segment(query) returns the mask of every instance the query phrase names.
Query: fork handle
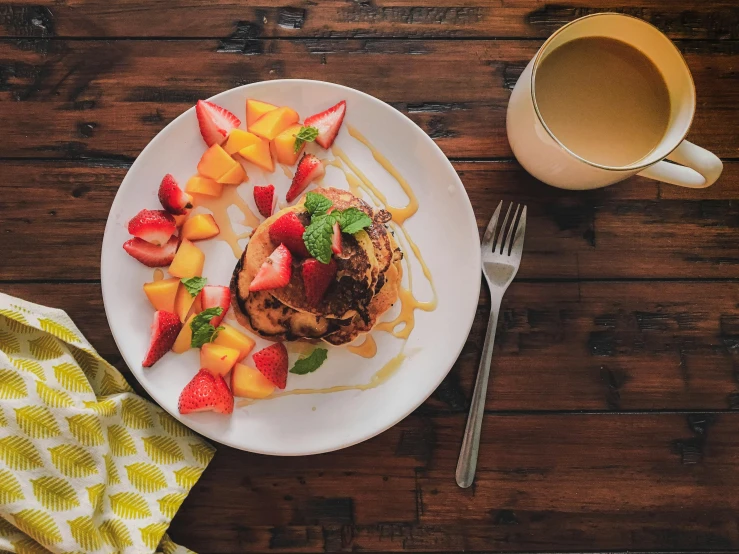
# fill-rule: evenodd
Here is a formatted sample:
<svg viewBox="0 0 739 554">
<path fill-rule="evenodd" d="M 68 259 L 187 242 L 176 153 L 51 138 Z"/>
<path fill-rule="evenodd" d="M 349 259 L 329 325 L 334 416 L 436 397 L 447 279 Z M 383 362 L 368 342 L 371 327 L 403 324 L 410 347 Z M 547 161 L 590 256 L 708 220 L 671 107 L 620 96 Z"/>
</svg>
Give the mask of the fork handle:
<svg viewBox="0 0 739 554">
<path fill-rule="evenodd" d="M 461 449 L 456 470 L 456 483 L 463 488 L 467 488 L 473 483 L 477 464 L 480 436 L 488 387 L 489 375 L 499 311 L 501 304 L 501 299 L 491 299 L 491 309 L 482 354 L 466 427 Z"/>
</svg>

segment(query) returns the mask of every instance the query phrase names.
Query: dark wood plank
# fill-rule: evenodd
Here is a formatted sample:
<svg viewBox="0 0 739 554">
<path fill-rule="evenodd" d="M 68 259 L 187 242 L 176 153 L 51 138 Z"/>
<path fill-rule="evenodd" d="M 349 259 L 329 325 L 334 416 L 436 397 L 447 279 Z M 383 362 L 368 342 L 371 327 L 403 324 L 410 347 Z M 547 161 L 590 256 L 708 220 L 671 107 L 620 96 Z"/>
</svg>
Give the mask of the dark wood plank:
<svg viewBox="0 0 739 554">
<path fill-rule="evenodd" d="M 54 41 L 25 39 L 0 41 L 0 101 L 7 108 L 0 110 L 0 123 L 7 134 L 0 147 L 0 157 L 101 157 L 133 159 L 158 131 L 197 100 L 233 87 L 265 79 L 308 78 L 332 81 L 363 90 L 399 107 L 420 125 L 450 157 L 481 158 L 511 157 L 505 131 L 505 114 L 510 91 L 520 72 L 539 46 L 541 40 L 481 41 L 413 40 L 336 40 L 324 39 L 252 41 L 244 44 L 246 56 L 217 40 L 179 41 Z M 739 110 L 735 110 L 739 80 L 735 67 L 739 61 L 739 43 L 690 41 L 679 43 L 695 76 L 699 105 L 690 139 L 724 157 L 736 157 L 739 140 Z M 465 67 L 464 84 L 459 80 L 461 68 Z"/>
<path fill-rule="evenodd" d="M 588 192 L 564 191 L 543 185 L 526 174 L 515 162 L 463 162 L 455 165 L 470 196 L 480 228 L 485 225 L 500 199 L 526 202 L 529 212 L 524 258 L 518 277 L 522 279 L 704 278 L 739 278 L 739 259 L 736 248 L 736 232 L 739 225 L 739 207 L 734 200 L 739 182 L 739 162 L 727 162 L 724 176 L 714 187 L 691 192 L 638 177 L 608 188 Z M 99 278 L 100 247 L 108 212 L 127 164 L 46 161 L 7 161 L 0 164 L 0 235 L 7 244 L 0 270 L 0 280 L 95 280 Z"/>
<path fill-rule="evenodd" d="M 305 458 L 271 458 L 220 448 L 212 465 L 186 501 L 171 528 L 172 538 L 201 553 L 279 550 L 298 552 L 366 550 L 375 551 L 524 551 L 721 550 L 739 548 L 735 516 L 739 501 L 730 491 L 737 489 L 739 450 L 736 415 L 633 415 L 487 416 L 484 422 L 477 482 L 472 489 L 462 490 L 454 483 L 454 470 L 465 419 L 463 414 L 433 417 L 411 416 L 394 428 L 363 444 L 339 452 Z"/>
<path fill-rule="evenodd" d="M 732 1 L 693 2 L 688 0 L 666 2 L 657 0 L 623 0 L 616 4 L 594 4 L 587 0 L 573 0 L 560 4 L 543 4 L 535 0 L 427 0 L 422 3 L 412 0 L 378 0 L 370 2 L 347 2 L 343 0 L 323 0 L 316 2 L 305 0 L 260 0 L 246 4 L 233 0 L 223 0 L 216 2 L 191 2 L 181 5 L 161 0 L 119 0 L 114 3 L 103 0 L 86 0 L 72 4 L 43 0 L 27 0 L 0 4 L 0 36 L 91 37 L 218 37 L 234 36 L 246 38 L 269 37 L 414 37 L 544 37 L 563 24 L 581 16 L 602 11 L 618 11 L 637 16 L 651 22 L 673 38 L 739 38 L 739 12 Z"/>
<path fill-rule="evenodd" d="M 492 368 L 492 383 L 486 409 L 497 411 L 527 411 L 588 410 L 597 411 L 706 409 L 710 410 L 739 409 L 739 389 L 735 378 L 739 369 L 739 294 L 734 283 L 680 282 L 595 282 L 591 283 L 514 283 L 504 300 Z M 106 322 L 99 284 L 18 284 L 0 284 L 2 292 L 66 310 L 98 351 L 120 369 L 127 371 L 113 340 Z M 487 320 L 488 302 L 484 293 L 472 332 L 452 372 L 421 409 L 421 413 L 465 413 L 472 390 Z"/>
</svg>

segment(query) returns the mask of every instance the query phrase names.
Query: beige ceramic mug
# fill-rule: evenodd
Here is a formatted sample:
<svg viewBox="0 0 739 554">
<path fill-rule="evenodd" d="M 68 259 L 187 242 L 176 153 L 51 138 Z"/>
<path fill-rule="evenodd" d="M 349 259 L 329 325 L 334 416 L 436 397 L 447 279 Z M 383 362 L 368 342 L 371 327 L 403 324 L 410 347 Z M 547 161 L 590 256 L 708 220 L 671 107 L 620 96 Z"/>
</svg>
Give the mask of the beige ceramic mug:
<svg viewBox="0 0 739 554">
<path fill-rule="evenodd" d="M 603 187 L 637 174 L 664 182 L 691 188 L 704 188 L 714 183 L 722 172 L 722 163 L 714 154 L 685 140 L 696 110 L 696 94 L 693 80 L 685 60 L 672 42 L 655 27 L 637 18 L 613 13 L 601 13 L 587 16 L 571 22 L 558 30 L 545 42 L 519 78 L 510 98 L 507 114 L 507 131 L 510 144 L 517 159 L 526 170 L 538 179 L 555 187 L 581 190 Z M 573 152 L 551 131 L 537 104 L 536 86 L 537 72 L 543 60 L 557 48 L 573 40 L 587 37 L 607 37 L 627 43 L 649 58 L 662 75 L 669 97 L 670 110 L 666 131 L 656 146 L 642 158 L 630 165 L 612 166 L 596 163 Z"/>
</svg>

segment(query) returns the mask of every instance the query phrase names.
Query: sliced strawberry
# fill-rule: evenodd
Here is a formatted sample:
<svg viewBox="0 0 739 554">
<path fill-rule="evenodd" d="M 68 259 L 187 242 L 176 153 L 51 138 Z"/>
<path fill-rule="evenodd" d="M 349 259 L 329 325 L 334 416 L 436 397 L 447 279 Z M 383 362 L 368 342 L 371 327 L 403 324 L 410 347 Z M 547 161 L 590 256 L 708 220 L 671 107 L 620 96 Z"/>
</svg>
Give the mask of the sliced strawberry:
<svg viewBox="0 0 739 554">
<path fill-rule="evenodd" d="M 199 100 L 196 105 L 196 114 L 201 134 L 208 147 L 214 144 L 222 144 L 226 139 L 229 131 L 240 126 L 241 122 L 233 113 L 217 105 L 207 101 Z"/>
<path fill-rule="evenodd" d="M 217 307 L 221 307 L 223 311 L 220 316 L 214 317 L 210 322 L 214 327 L 218 327 L 225 316 L 231 304 L 231 293 L 229 288 L 224 286 L 208 285 L 202 289 L 199 295 L 201 299 L 202 310 Z"/>
<path fill-rule="evenodd" d="M 342 101 L 334 106 L 318 114 L 308 117 L 303 124 L 306 128 L 310 126 L 317 128 L 319 133 L 315 141 L 326 150 L 332 145 L 341 126 L 346 112 L 346 102 Z"/>
<path fill-rule="evenodd" d="M 170 312 L 159 310 L 155 314 L 151 329 L 152 334 L 149 348 L 142 363 L 142 367 L 150 367 L 169 351 L 172 347 L 182 327 L 182 323 L 177 315 Z"/>
<path fill-rule="evenodd" d="M 157 246 L 139 238 L 134 238 L 125 242 L 123 246 L 127 253 L 140 262 L 149 267 L 162 267 L 170 265 L 174 258 L 179 244 L 179 240 L 177 236 L 172 236 L 167 243 L 162 246 Z"/>
<path fill-rule="evenodd" d="M 174 215 L 183 215 L 188 213 L 188 209 L 192 208 L 192 196 L 182 191 L 177 182 L 171 174 L 166 174 L 162 180 L 159 188 L 158 195 L 160 202 L 167 212 Z"/>
<path fill-rule="evenodd" d="M 250 285 L 249 291 L 254 291 L 274 289 L 286 286 L 290 281 L 292 270 L 292 256 L 290 252 L 284 244 L 280 244 L 262 265 Z"/>
<path fill-rule="evenodd" d="M 206 369 L 200 369 L 194 378 L 184 388 L 179 397 L 178 406 L 180 414 L 187 414 L 195 412 L 211 411 L 223 414 L 232 414 L 234 406 L 234 398 L 224 379 L 221 375 L 216 376 Z"/>
<path fill-rule="evenodd" d="M 282 243 L 289 249 L 292 254 L 302 257 L 309 257 L 310 254 L 305 245 L 303 238 L 305 227 L 294 212 L 288 212 L 280 217 L 271 224 L 269 230 L 270 237 L 274 243 Z"/>
<path fill-rule="evenodd" d="M 333 252 L 337 254 L 341 254 L 342 250 L 342 243 L 341 232 L 339 222 L 335 222 L 333 226 L 333 232 L 331 248 Z"/>
<path fill-rule="evenodd" d="M 278 388 L 283 389 L 286 387 L 288 368 L 288 353 L 283 343 L 276 343 L 254 354 L 253 358 L 256 368 L 272 383 Z"/>
<path fill-rule="evenodd" d="M 329 264 L 323 264 L 314 258 L 310 258 L 303 261 L 302 266 L 302 276 L 304 285 L 304 289 L 307 301 L 313 305 L 317 305 L 323 297 L 328 287 L 335 278 L 337 271 L 337 265 L 333 258 L 331 260 Z"/>
<path fill-rule="evenodd" d="M 276 202 L 275 188 L 272 184 L 265 186 L 254 186 L 253 192 L 256 205 L 260 214 L 266 218 L 272 215 Z"/>
<path fill-rule="evenodd" d="M 176 222 L 172 215 L 163 210 L 151 210 L 143 209 L 128 222 L 128 229 L 129 233 L 152 244 L 159 246 L 165 244 L 176 231 Z"/>
<path fill-rule="evenodd" d="M 286 198 L 287 202 L 292 202 L 309 186 L 311 182 L 322 177 L 325 173 L 325 168 L 319 159 L 315 156 L 311 154 L 304 154 L 297 167 L 296 172 L 293 178 L 291 186 L 287 193 Z"/>
</svg>

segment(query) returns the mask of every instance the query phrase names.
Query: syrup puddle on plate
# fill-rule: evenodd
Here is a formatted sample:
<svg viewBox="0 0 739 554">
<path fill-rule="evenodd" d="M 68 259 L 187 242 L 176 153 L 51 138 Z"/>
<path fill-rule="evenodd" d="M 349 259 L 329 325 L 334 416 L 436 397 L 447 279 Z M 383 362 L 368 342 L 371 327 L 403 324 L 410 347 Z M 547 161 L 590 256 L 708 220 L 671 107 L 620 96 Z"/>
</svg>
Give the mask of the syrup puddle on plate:
<svg viewBox="0 0 739 554">
<path fill-rule="evenodd" d="M 371 333 L 364 335 L 364 340 L 359 344 L 346 346 L 352 354 L 368 359 L 374 358 L 378 349 L 374 332 L 385 332 L 402 341 L 399 353 L 383 365 L 366 383 L 350 385 L 340 385 L 324 388 L 305 388 L 279 392 L 259 401 L 293 395 L 322 394 L 355 390 L 362 391 L 374 388 L 389 380 L 406 359 L 405 346 L 415 326 L 415 310 L 431 312 L 438 306 L 438 298 L 431 273 L 418 247 L 405 227 L 405 222 L 418 211 L 419 202 L 410 185 L 390 161 L 375 148 L 361 133 L 347 124 L 349 135 L 368 149 L 374 159 L 396 183 L 408 198 L 407 205 L 398 207 L 390 205 L 387 198 L 346 154 L 342 149 L 335 145 L 330 149 L 334 159 L 324 160 L 324 165 L 337 168 L 345 177 L 351 193 L 360 198 L 364 195 L 376 206 L 387 210 L 392 216 L 391 224 L 402 251 L 407 285 L 399 288 L 400 310 L 392 320 L 378 323 Z M 252 232 L 238 233 L 234 230 L 228 211 L 232 205 L 241 211 L 244 219 L 239 224 L 254 229 L 261 222 L 238 192 L 239 187 L 226 185 L 220 198 L 197 195 L 193 205 L 203 207 L 212 213 L 221 231 L 214 240 L 222 240 L 230 246 L 237 260 L 241 257 L 244 248 L 239 245 L 239 240 L 249 237 Z M 426 302 L 417 299 L 413 291 L 413 270 L 410 258 L 413 255 L 432 291 L 432 298 Z M 316 347 L 313 343 L 297 341 L 286 345 L 290 352 L 306 355 Z M 281 164 L 282 171 L 289 180 L 293 175 L 291 168 Z M 246 406 L 258 401 L 242 398 L 236 405 Z M 320 180 L 315 187 L 324 185 Z"/>
</svg>

